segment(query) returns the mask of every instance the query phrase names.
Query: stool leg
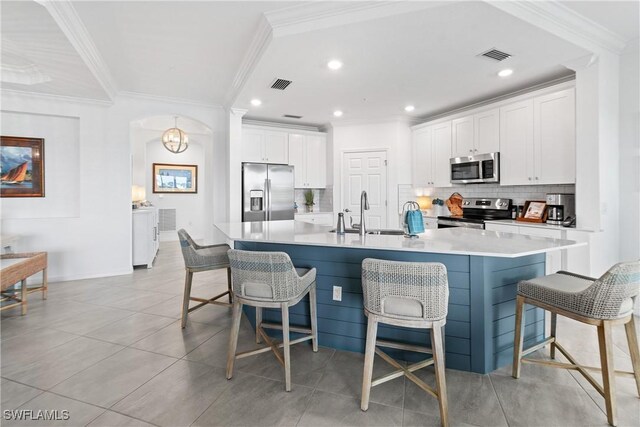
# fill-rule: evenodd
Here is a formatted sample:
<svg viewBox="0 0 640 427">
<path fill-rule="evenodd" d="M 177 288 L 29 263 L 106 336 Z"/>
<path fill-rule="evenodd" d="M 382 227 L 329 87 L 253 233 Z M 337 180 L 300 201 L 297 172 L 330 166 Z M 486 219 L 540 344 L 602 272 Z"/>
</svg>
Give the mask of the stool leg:
<svg viewBox="0 0 640 427">
<path fill-rule="evenodd" d="M 190 294 L 192 285 L 193 273 L 189 270 L 186 271 L 184 294 L 183 298 L 181 328 L 186 328 L 187 318 L 189 310 Z"/>
<path fill-rule="evenodd" d="M 238 339 L 242 310 L 242 304 L 239 302 L 234 302 L 233 306 L 232 323 L 230 332 L 228 354 L 227 361 L 226 378 L 231 379 L 233 375 L 233 371 L 237 347 L 237 343 Z"/>
<path fill-rule="evenodd" d="M 600 355 L 602 372 L 605 403 L 607 415 L 607 419 L 610 425 L 615 426 L 617 421 L 617 410 L 615 400 L 615 374 L 613 362 L 613 345 L 611 327 L 610 322 L 604 321 L 597 327 L 598 333 Z"/>
<path fill-rule="evenodd" d="M 311 287 L 309 294 L 310 314 L 311 327 L 312 335 L 312 348 L 314 352 L 318 352 L 318 344 L 317 321 L 317 305 L 316 287 L 315 282 Z"/>
<path fill-rule="evenodd" d="M 282 307 L 282 320 L 283 346 L 285 365 L 284 367 L 285 371 L 285 389 L 287 392 L 291 390 L 291 379 L 290 346 L 289 316 L 289 308 L 287 303 L 283 303 L 281 307 Z"/>
<path fill-rule="evenodd" d="M 436 384 L 441 420 L 441 425 L 444 427 L 448 427 L 448 404 L 445 375 L 445 362 L 443 348 L 442 330 L 440 326 L 434 326 L 431 330 L 431 340 L 433 353 L 433 357 L 436 377 Z"/>
<path fill-rule="evenodd" d="M 625 329 L 632 362 L 633 369 L 638 393 L 639 398 L 640 396 L 640 351 L 637 338 L 635 324 L 634 320 L 634 316 L 632 314 L 630 321 L 625 324 Z"/>
<path fill-rule="evenodd" d="M 374 316 L 370 314 L 368 317 L 367 333 L 365 354 L 363 376 L 361 403 L 361 409 L 364 411 L 368 410 L 372 378 L 373 365 L 374 361 L 376 343 L 377 333 L 377 325 L 378 323 Z"/>
<path fill-rule="evenodd" d="M 259 344 L 262 342 L 261 336 L 259 332 L 259 328 L 261 327 L 262 319 L 262 308 L 260 307 L 256 307 L 256 318 L 255 325 L 256 339 L 256 343 Z"/>
<path fill-rule="evenodd" d="M 25 278 L 21 282 L 21 314 L 24 315 L 27 313 L 27 282 Z"/>
<path fill-rule="evenodd" d="M 232 282 L 232 278 L 231 269 L 229 266 L 227 269 L 228 290 L 228 300 L 230 304 L 233 302 Z"/>
<path fill-rule="evenodd" d="M 512 377 L 516 379 L 520 377 L 521 363 L 521 358 L 523 343 L 523 329 L 524 299 L 523 297 L 517 295 L 516 302 L 516 310 L 514 348 L 513 355 Z"/>
<path fill-rule="evenodd" d="M 554 338 L 554 342 L 551 343 L 550 350 L 550 357 L 551 359 L 555 359 L 556 349 L 556 345 L 555 340 L 557 336 L 556 334 L 557 326 L 557 314 L 553 312 L 551 314 L 551 322 L 550 335 Z"/>
</svg>

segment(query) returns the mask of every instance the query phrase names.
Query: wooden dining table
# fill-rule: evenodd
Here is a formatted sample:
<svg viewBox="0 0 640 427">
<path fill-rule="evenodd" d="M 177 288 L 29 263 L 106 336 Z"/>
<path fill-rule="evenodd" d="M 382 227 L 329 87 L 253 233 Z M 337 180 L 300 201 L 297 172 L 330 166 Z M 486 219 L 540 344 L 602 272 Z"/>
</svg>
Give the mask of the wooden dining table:
<svg viewBox="0 0 640 427">
<path fill-rule="evenodd" d="M 0 255 L 0 272 L 1 294 L 0 302 L 11 300 L 13 303 L 3 306 L 0 311 L 21 305 L 22 315 L 27 314 L 27 297 L 28 293 L 42 291 L 42 298 L 46 300 L 48 287 L 47 278 L 47 252 L 30 252 L 28 253 L 10 253 Z M 42 285 L 30 288 L 27 287 L 27 278 L 39 272 L 42 271 L 43 274 Z M 13 289 L 19 281 L 21 284 L 20 291 Z"/>
</svg>

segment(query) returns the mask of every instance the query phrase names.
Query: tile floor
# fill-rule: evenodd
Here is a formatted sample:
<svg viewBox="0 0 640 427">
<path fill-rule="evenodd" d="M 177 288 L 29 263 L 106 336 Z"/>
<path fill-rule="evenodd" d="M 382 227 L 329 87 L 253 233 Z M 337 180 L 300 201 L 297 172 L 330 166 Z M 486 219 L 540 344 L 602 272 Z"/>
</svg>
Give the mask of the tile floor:
<svg viewBox="0 0 640 427">
<path fill-rule="evenodd" d="M 22 422 L 2 420 L 1 425 L 94 426 L 156 426 L 263 425 L 336 426 L 340 425 L 405 426 L 439 425 L 438 404 L 412 383 L 401 378 L 372 389 L 370 410 L 361 413 L 359 401 L 363 355 L 324 348 L 314 354 L 306 344 L 295 346 L 292 352 L 293 391 L 285 393 L 282 370 L 270 353 L 240 360 L 233 380 L 226 381 L 224 371 L 230 320 L 230 310 L 217 306 L 207 306 L 191 314 L 189 327 L 182 331 L 179 323 L 184 264 L 177 244 L 163 244 L 154 268 L 137 270 L 131 275 L 50 284 L 49 300 L 43 302 L 36 293 L 30 296 L 29 315 L 22 317 L 17 309 L 1 312 L 1 410 L 26 409 L 69 410 L 70 419 L 56 422 Z M 521 380 L 513 380 L 508 366 L 486 376 L 447 369 L 446 375 L 452 425 L 511 426 L 565 426 L 606 425 L 603 400 L 577 373 L 524 364 Z M 599 364 L 595 329 L 568 320 L 559 323 L 559 339 L 585 363 Z M 633 379 L 619 377 L 617 383 L 619 425 L 640 426 L 640 404 Z M 227 287 L 225 272 L 196 273 L 193 295 L 212 296 Z M 623 328 L 615 328 L 615 366 L 630 370 L 630 359 Z M 250 326 L 243 320 L 239 351 L 255 347 Z M 374 376 L 391 370 L 384 362 L 376 359 Z M 418 375 L 433 384 L 433 372 L 426 368 Z"/>
</svg>

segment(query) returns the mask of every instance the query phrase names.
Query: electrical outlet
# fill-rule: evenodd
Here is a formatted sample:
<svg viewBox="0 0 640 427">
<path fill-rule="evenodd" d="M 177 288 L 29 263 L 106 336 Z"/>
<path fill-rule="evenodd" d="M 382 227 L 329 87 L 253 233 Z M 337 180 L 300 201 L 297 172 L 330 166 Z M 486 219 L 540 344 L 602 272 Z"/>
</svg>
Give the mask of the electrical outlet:
<svg viewBox="0 0 640 427">
<path fill-rule="evenodd" d="M 333 300 L 336 301 L 342 301 L 342 287 L 340 286 L 333 286 Z"/>
</svg>

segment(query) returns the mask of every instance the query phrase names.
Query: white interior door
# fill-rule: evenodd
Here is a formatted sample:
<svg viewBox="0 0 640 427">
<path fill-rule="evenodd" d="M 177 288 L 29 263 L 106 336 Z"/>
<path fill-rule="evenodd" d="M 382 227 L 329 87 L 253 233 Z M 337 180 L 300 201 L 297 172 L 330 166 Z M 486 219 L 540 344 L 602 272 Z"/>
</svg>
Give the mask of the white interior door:
<svg viewBox="0 0 640 427">
<path fill-rule="evenodd" d="M 360 223 L 360 198 L 362 190 L 367 191 L 370 208 L 365 214 L 365 221 L 368 229 L 387 228 L 387 153 L 383 151 L 371 151 L 369 152 L 348 152 L 343 154 L 343 177 L 342 190 L 343 208 L 351 211 L 345 214 L 347 225 L 349 224 L 349 217 L 353 217 L 353 223 Z"/>
</svg>

